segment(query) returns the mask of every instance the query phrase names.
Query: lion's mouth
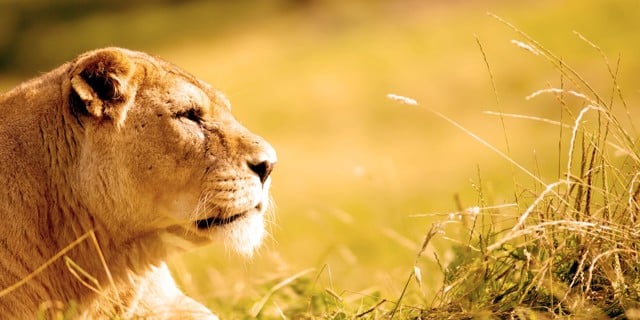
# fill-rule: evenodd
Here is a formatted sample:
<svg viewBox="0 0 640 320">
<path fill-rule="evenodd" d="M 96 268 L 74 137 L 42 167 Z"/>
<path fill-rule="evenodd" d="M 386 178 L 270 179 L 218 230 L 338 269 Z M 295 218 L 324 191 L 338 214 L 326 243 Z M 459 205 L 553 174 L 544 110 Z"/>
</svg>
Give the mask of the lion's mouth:
<svg viewBox="0 0 640 320">
<path fill-rule="evenodd" d="M 205 230 L 209 229 L 213 227 L 219 227 L 227 225 L 232 223 L 242 218 L 248 214 L 251 210 L 240 213 L 226 217 L 222 218 L 218 217 L 211 217 L 195 221 L 196 227 L 200 230 Z M 259 212 L 262 210 L 262 202 L 253 209 Z"/>
<path fill-rule="evenodd" d="M 214 227 L 218 227 L 230 224 L 247 214 L 245 213 L 241 213 L 235 215 L 223 218 L 215 217 L 210 217 L 205 219 L 197 220 L 195 223 L 198 229 L 205 230 Z"/>
</svg>

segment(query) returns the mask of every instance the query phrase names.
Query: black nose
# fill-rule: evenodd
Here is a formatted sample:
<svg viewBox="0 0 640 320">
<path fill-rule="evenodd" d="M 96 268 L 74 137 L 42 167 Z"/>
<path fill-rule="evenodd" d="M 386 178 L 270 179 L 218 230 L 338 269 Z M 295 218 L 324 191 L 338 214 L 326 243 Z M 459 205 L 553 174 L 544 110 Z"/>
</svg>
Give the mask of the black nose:
<svg viewBox="0 0 640 320">
<path fill-rule="evenodd" d="M 255 164 L 250 163 L 248 164 L 249 168 L 259 176 L 261 183 L 265 183 L 272 171 L 275 164 L 274 162 L 266 161 L 262 161 Z"/>
</svg>

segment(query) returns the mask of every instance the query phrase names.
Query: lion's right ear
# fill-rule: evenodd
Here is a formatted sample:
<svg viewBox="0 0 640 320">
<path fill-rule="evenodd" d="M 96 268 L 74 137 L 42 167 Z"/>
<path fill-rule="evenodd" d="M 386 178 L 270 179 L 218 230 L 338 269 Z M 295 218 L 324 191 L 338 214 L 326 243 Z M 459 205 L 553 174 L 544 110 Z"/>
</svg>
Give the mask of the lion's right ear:
<svg viewBox="0 0 640 320">
<path fill-rule="evenodd" d="M 71 73 L 71 87 L 73 92 L 79 97 L 83 104 L 82 108 L 82 112 L 98 118 L 107 117 L 118 121 L 124 116 L 125 110 L 121 107 L 126 103 L 130 96 L 129 89 L 130 85 L 129 81 L 133 72 L 133 64 L 129 57 L 118 49 L 113 48 L 109 48 L 88 53 L 82 56 L 76 61 Z"/>
</svg>

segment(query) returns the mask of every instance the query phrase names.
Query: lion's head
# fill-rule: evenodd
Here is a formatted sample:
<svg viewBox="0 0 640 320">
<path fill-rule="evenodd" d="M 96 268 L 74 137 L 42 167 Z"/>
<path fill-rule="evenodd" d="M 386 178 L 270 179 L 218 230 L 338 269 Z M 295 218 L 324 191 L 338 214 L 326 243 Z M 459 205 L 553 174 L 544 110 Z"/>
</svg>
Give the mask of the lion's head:
<svg viewBox="0 0 640 320">
<path fill-rule="evenodd" d="M 232 116 L 229 102 L 221 93 L 177 67 L 147 54 L 116 48 L 107 48 L 82 55 L 72 63 L 69 76 L 69 104 L 82 133 L 78 146 L 76 174 L 71 179 L 75 194 L 100 223 L 116 232 L 135 234 L 165 231 L 175 246 L 184 239 L 191 243 L 202 243 L 217 238 L 229 241 L 239 252 L 250 253 L 260 242 L 264 233 L 264 217 L 269 201 L 270 174 L 276 161 L 275 151 L 265 140 L 246 129 Z"/>
</svg>

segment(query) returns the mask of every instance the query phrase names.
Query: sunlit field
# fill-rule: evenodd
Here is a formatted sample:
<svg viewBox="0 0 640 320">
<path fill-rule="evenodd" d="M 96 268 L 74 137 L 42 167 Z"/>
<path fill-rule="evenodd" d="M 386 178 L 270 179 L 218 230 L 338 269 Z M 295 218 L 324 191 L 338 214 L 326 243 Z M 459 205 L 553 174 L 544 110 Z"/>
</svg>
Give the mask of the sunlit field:
<svg viewBox="0 0 640 320">
<path fill-rule="evenodd" d="M 525 5 L 511 1 L 317 1 L 252 5 L 196 2 L 141 6 L 126 10 L 95 12 L 30 28 L 17 40 L 15 66 L 0 74 L 0 87 L 3 91 L 88 49 L 113 45 L 151 52 L 178 65 L 226 93 L 238 120 L 265 138 L 277 149 L 279 161 L 273 175 L 274 212 L 266 245 L 251 260 L 243 259 L 220 245 L 210 245 L 169 261 L 182 289 L 226 319 L 380 318 L 392 314 L 397 318 L 426 316 L 432 307 L 442 308 L 445 287 L 463 280 L 444 277 L 465 275 L 452 271 L 473 255 L 468 247 L 482 231 L 495 236 L 484 244 L 499 243 L 549 184 L 567 179 L 567 171 L 580 180 L 580 169 L 595 168 L 583 159 L 598 159 L 618 174 L 610 189 L 628 190 L 638 163 L 634 159 L 640 85 L 640 1 L 536 1 Z M 589 102 L 595 91 L 617 119 L 609 133 L 598 130 L 604 120 L 595 112 L 587 112 L 575 122 Z M 553 60 L 517 30 L 525 32 L 560 60 Z M 605 151 L 609 137 L 618 145 L 625 140 L 624 152 Z M 573 200 L 574 191 L 558 186 L 558 198 Z M 416 105 L 388 98 L 389 93 L 417 100 Z M 598 136 L 590 141 L 588 133 L 577 134 L 576 123 Z M 585 202 L 606 203 L 608 191 Z M 477 313 L 476 317 L 491 317 L 489 313 Z M 526 311 L 516 317 L 532 318 Z M 567 67 L 581 75 L 572 77 Z M 603 156 L 589 156 L 593 149 Z M 540 222 L 555 220 L 553 214 Z M 626 137 L 614 128 L 624 128 Z M 450 297 L 460 300 L 462 293 Z"/>
</svg>

